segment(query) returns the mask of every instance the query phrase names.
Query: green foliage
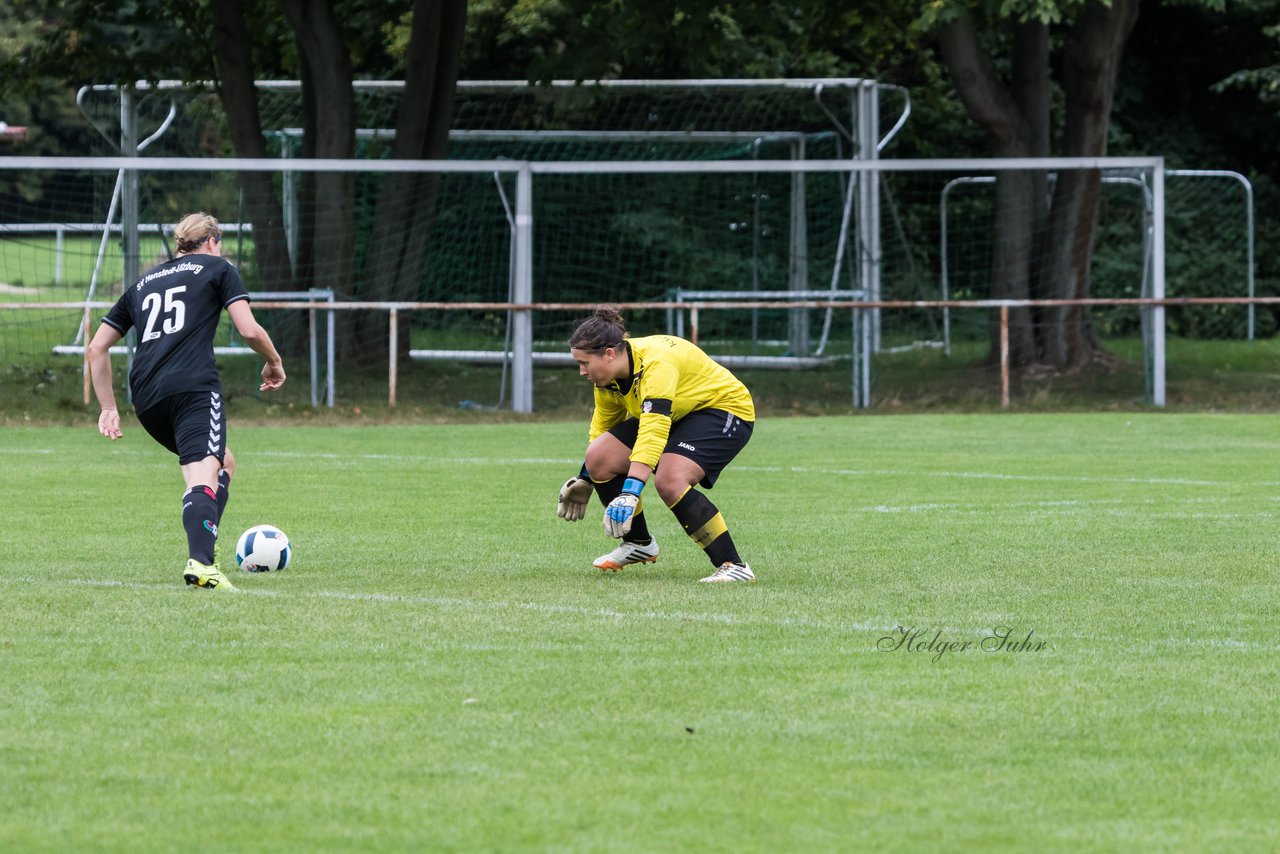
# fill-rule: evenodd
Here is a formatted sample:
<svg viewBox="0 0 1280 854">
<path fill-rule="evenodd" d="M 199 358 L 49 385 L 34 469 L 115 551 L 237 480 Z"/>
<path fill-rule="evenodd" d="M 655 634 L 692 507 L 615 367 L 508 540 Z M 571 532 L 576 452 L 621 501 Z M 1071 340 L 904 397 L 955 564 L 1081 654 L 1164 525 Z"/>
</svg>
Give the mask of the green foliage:
<svg viewBox="0 0 1280 854">
<path fill-rule="evenodd" d="M 851 75 L 845 56 L 851 50 L 867 55 L 884 55 L 884 51 L 862 49 L 873 42 L 887 43 L 887 26 L 871 35 L 872 22 L 888 19 L 885 12 L 865 13 L 835 8 L 816 2 L 772 2 L 734 6 L 717 3 L 633 2 L 599 2 L 595 0 L 484 0 L 471 4 L 463 66 L 464 78 L 511 77 L 530 80 L 626 78 L 759 78 Z"/>
<path fill-rule="evenodd" d="M 39 39 L 44 25 L 27 3 L 12 4 L 6 15 L 0 17 L 0 119 L 10 125 L 28 127 L 26 141 L 5 145 L 4 152 L 32 156 L 52 156 L 86 152 L 92 132 L 76 109 L 74 91 L 54 79 L 42 78 L 29 81 L 25 87 L 19 87 L 29 52 Z M 38 199 L 45 192 L 41 177 L 31 172 L 0 171 L 0 197 L 9 196 L 28 202 Z"/>
<path fill-rule="evenodd" d="M 60 0 L 56 3 L 16 0 L 8 5 L 13 8 L 14 20 L 23 22 L 23 35 L 1 67 L 0 82 L 27 90 L 45 80 L 57 80 L 69 85 L 99 82 L 178 80 L 193 81 L 217 79 L 213 55 L 212 24 L 208 4 L 194 0 L 133 0 L 105 5 L 94 0 Z M 403 67 L 402 4 L 378 0 L 347 0 L 335 4 L 337 17 L 343 24 L 355 74 L 381 80 Z M 250 34 L 258 79 L 296 78 L 299 74 L 292 34 L 277 4 L 264 0 L 247 0 L 243 5 Z M 8 39 L 0 38 L 0 46 L 7 46 Z"/>
<path fill-rule="evenodd" d="M 412 12 L 406 12 L 398 18 L 381 24 L 381 29 L 388 57 L 395 63 L 396 70 L 402 72 L 407 59 L 410 40 Z"/>
<path fill-rule="evenodd" d="M 1256 92 L 1259 98 L 1270 104 L 1280 104 L 1280 63 L 1259 68 L 1237 70 L 1217 83 L 1214 87 L 1215 91 L 1221 92 L 1234 87 L 1244 88 Z M 1280 43 L 1280 25 L 1263 28 L 1264 34 Z M 1280 49 L 1276 54 L 1280 58 Z"/>
<path fill-rule="evenodd" d="M 211 79 L 214 75 L 207 5 L 191 0 L 133 0 L 105 5 L 89 0 L 62 0 L 53 4 L 17 0 L 14 5 L 36 26 L 35 38 L 25 39 L 20 51 L 7 59 L 0 71 L 0 75 L 19 87 L 32 87 L 49 78 L 71 85 L 100 81 L 155 81 L 167 78 L 190 79 Z"/>
</svg>

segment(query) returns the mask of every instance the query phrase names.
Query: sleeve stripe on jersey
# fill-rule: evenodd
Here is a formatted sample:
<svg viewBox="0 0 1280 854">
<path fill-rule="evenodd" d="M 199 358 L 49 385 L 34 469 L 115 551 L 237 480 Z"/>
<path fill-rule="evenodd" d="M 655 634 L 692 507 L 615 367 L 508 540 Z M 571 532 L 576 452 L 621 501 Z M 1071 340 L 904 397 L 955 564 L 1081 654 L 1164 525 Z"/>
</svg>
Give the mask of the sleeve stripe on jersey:
<svg viewBox="0 0 1280 854">
<path fill-rule="evenodd" d="M 673 407 L 671 399 L 652 398 L 648 398 L 643 402 L 642 409 L 643 412 L 670 417 Z"/>
</svg>

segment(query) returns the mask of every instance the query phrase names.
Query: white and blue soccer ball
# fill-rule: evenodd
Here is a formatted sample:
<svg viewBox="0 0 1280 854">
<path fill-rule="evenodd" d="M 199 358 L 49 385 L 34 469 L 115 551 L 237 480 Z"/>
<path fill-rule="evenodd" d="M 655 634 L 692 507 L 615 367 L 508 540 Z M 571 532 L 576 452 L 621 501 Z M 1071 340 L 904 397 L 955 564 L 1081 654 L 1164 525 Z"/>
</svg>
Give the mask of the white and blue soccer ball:
<svg viewBox="0 0 1280 854">
<path fill-rule="evenodd" d="M 236 563 L 243 570 L 249 572 L 266 572 L 286 569 L 291 556 L 291 544 L 284 532 L 272 525 L 256 525 L 246 530 L 239 538 L 236 549 Z"/>
</svg>

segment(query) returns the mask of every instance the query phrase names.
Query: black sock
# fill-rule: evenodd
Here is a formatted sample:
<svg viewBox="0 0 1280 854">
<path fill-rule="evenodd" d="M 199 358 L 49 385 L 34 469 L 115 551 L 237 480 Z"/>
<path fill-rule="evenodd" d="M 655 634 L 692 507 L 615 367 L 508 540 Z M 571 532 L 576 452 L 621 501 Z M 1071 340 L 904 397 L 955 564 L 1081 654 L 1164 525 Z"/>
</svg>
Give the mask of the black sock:
<svg viewBox="0 0 1280 854">
<path fill-rule="evenodd" d="M 704 550 L 713 565 L 717 567 L 726 562 L 742 563 L 722 515 L 711 501 L 696 489 L 690 487 L 670 509 L 686 533 Z"/>
<path fill-rule="evenodd" d="M 217 537 L 218 503 L 214 491 L 209 487 L 201 485 L 190 488 L 183 496 L 182 511 L 183 526 L 187 535 L 190 558 L 206 566 L 212 566 L 214 562 L 214 547 Z"/>
<path fill-rule="evenodd" d="M 224 469 L 220 469 L 218 476 L 217 503 L 218 509 L 218 523 L 220 523 L 229 499 L 229 489 L 231 478 L 230 474 Z"/>
<path fill-rule="evenodd" d="M 642 503 L 633 517 L 630 531 L 622 538 L 623 542 L 646 545 L 651 542 L 652 538 L 648 530 Z M 612 501 L 620 495 L 627 476 L 620 475 L 606 482 L 592 482 L 602 504 L 607 507 Z"/>
</svg>

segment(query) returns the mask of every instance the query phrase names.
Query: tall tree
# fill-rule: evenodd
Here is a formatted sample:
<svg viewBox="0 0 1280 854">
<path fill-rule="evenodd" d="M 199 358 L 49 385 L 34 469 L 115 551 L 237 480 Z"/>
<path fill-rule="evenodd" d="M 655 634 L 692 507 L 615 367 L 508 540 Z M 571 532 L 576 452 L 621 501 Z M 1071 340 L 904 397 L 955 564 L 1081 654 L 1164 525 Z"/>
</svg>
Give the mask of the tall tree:
<svg viewBox="0 0 1280 854">
<path fill-rule="evenodd" d="M 282 10 L 295 35 L 303 100 L 303 155 L 308 158 L 351 159 L 355 153 L 356 112 L 350 52 L 332 0 L 280 0 Z M 352 273 L 354 179 L 351 173 L 304 173 L 301 201 L 302 218 L 297 263 L 299 278 L 310 286 L 350 296 Z"/>
<path fill-rule="evenodd" d="M 405 91 L 399 106 L 391 156 L 396 159 L 443 159 L 446 151 L 466 19 L 466 0 L 415 0 L 405 55 Z M 414 173 L 387 180 L 378 204 L 369 256 L 372 260 L 368 300 L 412 300 L 418 296 L 423 262 L 435 214 L 439 175 Z M 399 335 L 403 352 L 408 352 L 409 334 Z M 408 317 L 400 319 L 407 333 Z M 378 336 L 378 330 L 368 330 L 368 336 Z"/>
<path fill-rule="evenodd" d="M 43 17 L 43 36 L 22 56 L 4 64 L 6 79 L 22 78 L 30 85 L 48 76 L 74 83 L 89 79 L 215 81 L 237 156 L 259 158 L 267 155 L 254 79 L 292 72 L 302 81 L 304 158 L 349 159 L 356 155 L 357 114 L 352 81 L 359 75 L 383 79 L 397 67 L 389 45 L 406 29 L 409 34 L 403 59 L 405 86 L 399 109 L 393 157 L 437 160 L 445 155 L 467 7 L 466 0 L 416 0 L 406 15 L 403 4 L 380 0 L 222 0 L 208 5 L 194 0 L 138 0 L 106 9 L 93 0 L 63 0 L 54 4 L 14 0 L 24 11 Z M 307 173 L 302 182 L 300 231 L 296 256 L 290 264 L 283 227 L 283 211 L 269 174 L 249 173 L 241 175 L 265 287 L 274 290 L 325 288 L 342 295 L 387 299 L 412 299 L 434 206 L 435 186 L 430 178 L 387 181 L 372 240 L 374 264 L 367 270 L 355 270 L 355 184 L 352 173 Z M 358 346 L 378 346 L 380 340 L 363 338 Z M 281 43 L 280 33 L 292 34 L 292 44 Z M 386 337 L 385 323 L 370 333 Z"/>
<path fill-rule="evenodd" d="M 1105 156 L 1115 88 L 1124 46 L 1137 20 L 1139 0 L 1087 0 L 1079 5 L 1042 0 L 1027 7 L 1005 5 L 993 14 L 982 14 L 991 7 L 956 4 L 931 6 L 923 22 L 935 32 L 941 54 L 958 93 L 972 119 L 982 128 L 996 157 Z M 1096 170 L 1064 171 L 1050 187 L 1044 173 L 1004 172 L 997 179 L 991 293 L 994 298 L 1080 299 L 1088 297 L 1093 241 L 1100 204 L 1101 174 Z M 1025 367 L 1045 364 L 1056 370 L 1077 370 L 1098 357 L 1100 349 L 1086 309 L 1070 307 L 1048 310 L 1037 317 L 1025 309 L 1010 314 L 1010 353 L 1013 364 Z M 1050 135 L 1054 31 L 1060 21 L 1067 21 L 1057 56 L 1065 120 L 1056 153 Z"/>
<path fill-rule="evenodd" d="M 266 158 L 268 154 L 258 109 L 251 35 L 241 0 L 222 0 L 209 6 L 213 18 L 214 50 L 217 77 L 230 132 L 237 155 L 248 158 Z M 292 262 L 289 257 L 282 205 L 269 172 L 243 172 L 240 176 L 249 217 L 253 227 L 255 249 L 263 281 L 268 290 L 295 290 Z"/>
</svg>

